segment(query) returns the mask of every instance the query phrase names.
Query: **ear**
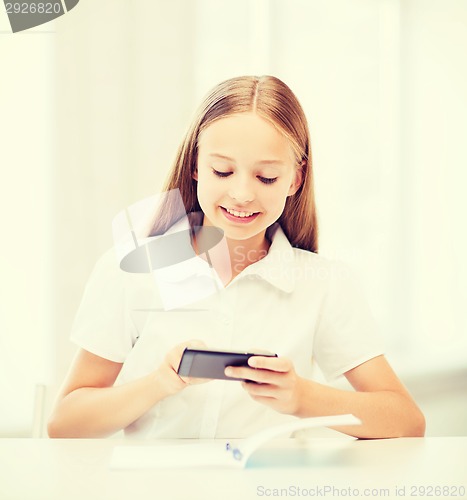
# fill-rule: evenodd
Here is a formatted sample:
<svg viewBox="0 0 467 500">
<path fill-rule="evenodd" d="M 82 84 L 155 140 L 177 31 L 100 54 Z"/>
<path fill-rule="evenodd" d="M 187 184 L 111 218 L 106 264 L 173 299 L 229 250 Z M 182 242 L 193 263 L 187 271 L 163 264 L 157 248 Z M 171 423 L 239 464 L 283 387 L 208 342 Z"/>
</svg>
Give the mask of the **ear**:
<svg viewBox="0 0 467 500">
<path fill-rule="evenodd" d="M 196 166 L 195 169 L 192 174 L 192 178 L 196 181 L 198 181 L 198 170 Z"/>
<path fill-rule="evenodd" d="M 287 196 L 289 196 L 293 195 L 297 192 L 301 185 L 303 181 L 303 170 L 306 164 L 306 161 L 302 161 L 301 163 L 296 169 L 295 173 L 294 178 L 289 188 L 289 190 Z"/>
</svg>

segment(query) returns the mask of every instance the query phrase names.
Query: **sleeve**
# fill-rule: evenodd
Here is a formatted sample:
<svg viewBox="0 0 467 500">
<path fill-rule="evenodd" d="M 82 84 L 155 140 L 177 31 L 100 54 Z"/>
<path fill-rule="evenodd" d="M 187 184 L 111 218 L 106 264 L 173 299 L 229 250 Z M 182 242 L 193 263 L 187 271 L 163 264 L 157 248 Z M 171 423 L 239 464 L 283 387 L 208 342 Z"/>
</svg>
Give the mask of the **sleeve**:
<svg viewBox="0 0 467 500">
<path fill-rule="evenodd" d="M 126 305 L 125 274 L 119 267 L 114 249 L 111 249 L 102 256 L 96 264 L 85 288 L 84 294 L 75 318 L 70 337 L 71 341 L 86 350 L 106 359 L 117 362 L 124 362 L 133 345 L 134 327 L 131 322 Z"/>
<path fill-rule="evenodd" d="M 342 263 L 335 263 L 331 269 L 328 288 L 317 329 L 315 333 L 313 348 L 313 356 L 319 367 L 329 382 L 353 368 L 385 352 L 379 329 L 369 307 L 359 283 L 349 268 Z"/>
</svg>

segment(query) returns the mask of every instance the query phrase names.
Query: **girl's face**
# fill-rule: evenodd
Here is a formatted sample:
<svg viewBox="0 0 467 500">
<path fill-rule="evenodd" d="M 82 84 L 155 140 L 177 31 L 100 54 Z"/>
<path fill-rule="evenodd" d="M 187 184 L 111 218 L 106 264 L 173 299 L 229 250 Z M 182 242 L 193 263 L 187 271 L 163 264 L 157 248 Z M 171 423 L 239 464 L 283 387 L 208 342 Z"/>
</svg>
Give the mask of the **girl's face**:
<svg viewBox="0 0 467 500">
<path fill-rule="evenodd" d="M 198 201 L 204 213 L 204 224 L 221 228 L 228 239 L 245 240 L 256 237 L 260 243 L 264 238 L 266 229 L 278 219 L 283 211 L 287 197 L 295 193 L 300 186 L 301 178 L 301 170 L 297 167 L 290 142 L 271 124 L 254 113 L 240 113 L 216 121 L 207 127 L 199 136 L 197 169 L 193 177 L 198 181 L 197 190 Z"/>
</svg>

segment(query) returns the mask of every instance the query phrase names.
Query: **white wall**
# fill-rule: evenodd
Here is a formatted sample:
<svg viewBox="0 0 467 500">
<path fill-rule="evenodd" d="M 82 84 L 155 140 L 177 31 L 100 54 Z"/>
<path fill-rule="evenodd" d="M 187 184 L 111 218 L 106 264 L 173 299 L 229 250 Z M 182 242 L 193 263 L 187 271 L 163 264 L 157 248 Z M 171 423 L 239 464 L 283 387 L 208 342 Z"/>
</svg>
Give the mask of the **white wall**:
<svg viewBox="0 0 467 500">
<path fill-rule="evenodd" d="M 465 271 L 461 258 L 466 254 L 465 222 L 466 202 L 462 195 L 466 167 L 467 65 L 467 4 L 461 0 L 239 0 L 153 1 L 104 0 L 80 3 L 72 12 L 41 28 L 57 33 L 0 35 L 2 128 L 0 158 L 3 177 L 1 195 L 4 241 L 9 240 L 2 255 L 1 324 L 2 376 L 8 409 L 1 417 L 0 434 L 18 435 L 28 433 L 34 382 L 58 383 L 64 376 L 75 349 L 67 338 L 86 280 L 97 257 L 111 245 L 111 218 L 124 207 L 157 191 L 170 165 L 180 139 L 202 96 L 217 82 L 234 75 L 271 73 L 285 79 L 300 99 L 310 120 L 321 230 L 321 252 L 350 262 L 359 272 L 387 343 L 391 361 L 421 395 L 425 373 L 466 366 Z M 444 389 L 429 393 L 432 402 Z"/>
<path fill-rule="evenodd" d="M 57 21 L 57 54 L 56 58 L 58 143 L 55 200 L 57 208 L 55 215 L 55 243 L 57 250 L 55 288 L 63 292 L 58 299 L 55 330 L 58 348 L 57 365 L 57 379 L 63 378 L 74 350 L 68 339 L 69 330 L 87 278 L 97 258 L 112 245 L 111 223 L 114 216 L 126 206 L 159 190 L 192 110 L 192 77 L 194 60 L 191 56 L 193 34 L 191 2 L 133 2 L 104 0 L 95 4 L 81 4 L 71 13 Z"/>
<path fill-rule="evenodd" d="M 401 127 L 402 159 L 401 192 L 406 215 L 404 234 L 404 251 L 407 258 L 407 278 L 404 285 L 409 289 L 409 301 L 406 308 L 410 337 L 408 341 L 413 349 L 425 354 L 424 362 L 437 367 L 441 364 L 467 367 L 467 323 L 465 315 L 467 300 L 467 268 L 464 261 L 467 250 L 467 239 L 465 218 L 467 203 L 463 189 L 467 182 L 467 152 L 465 145 L 467 134 L 467 59 L 465 55 L 467 48 L 467 5 L 464 1 L 452 0 L 448 2 L 411 0 L 402 3 L 401 42 L 403 50 L 401 58 L 402 119 Z"/>
<path fill-rule="evenodd" d="M 53 165 L 55 160 L 54 111 L 55 102 L 54 59 L 54 34 L 19 34 L 14 36 L 3 32 L 9 29 L 8 20 L 0 14 L 0 154 L 0 214 L 2 247 L 0 265 L 0 391 L 2 398 L 0 417 L 0 435 L 23 435 L 28 434 L 32 421 L 35 384 L 49 384 L 54 376 L 53 356 L 55 345 L 52 327 L 53 291 L 51 282 L 54 229 L 52 222 Z"/>
</svg>

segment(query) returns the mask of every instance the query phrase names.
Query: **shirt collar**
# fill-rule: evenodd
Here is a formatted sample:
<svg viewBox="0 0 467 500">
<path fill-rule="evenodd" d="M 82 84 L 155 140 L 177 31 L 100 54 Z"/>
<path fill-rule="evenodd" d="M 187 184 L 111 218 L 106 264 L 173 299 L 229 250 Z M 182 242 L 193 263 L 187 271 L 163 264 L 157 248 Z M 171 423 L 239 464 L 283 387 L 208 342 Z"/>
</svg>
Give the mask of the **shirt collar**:
<svg viewBox="0 0 467 500">
<path fill-rule="evenodd" d="M 294 250 L 278 222 L 267 229 L 266 235 L 270 239 L 271 243 L 268 253 L 264 258 L 250 265 L 241 272 L 232 282 L 243 279 L 248 276 L 257 276 L 287 293 L 291 293 L 295 286 L 294 261 L 295 257 Z M 159 277 L 169 282 L 179 282 L 197 276 L 213 276 L 215 272 L 203 258 L 197 256 L 179 264 L 156 271 Z M 203 212 L 196 212 L 189 215 L 190 219 L 184 217 L 177 221 L 166 231 L 166 235 L 189 229 L 190 225 L 201 225 Z"/>
<path fill-rule="evenodd" d="M 205 260 L 200 257 L 195 255 L 194 257 L 170 266 L 154 271 L 158 279 L 168 282 L 180 282 L 197 276 L 201 276 L 205 275 L 212 276 L 213 271 L 211 270 L 209 265 Z M 158 237 L 162 238 L 178 232 L 184 232 L 186 236 L 186 245 L 191 245 L 191 240 L 189 230 L 192 226 L 200 225 L 202 222 L 202 212 L 194 212 L 177 220 L 164 234 Z"/>
<path fill-rule="evenodd" d="M 252 275 L 258 276 L 277 288 L 282 290 L 287 293 L 291 293 L 295 287 L 295 280 L 294 266 L 295 254 L 293 248 L 283 230 L 279 224 L 276 223 L 267 229 L 267 237 L 270 239 L 271 243 L 268 253 L 264 258 L 248 266 L 237 278 Z"/>
</svg>

